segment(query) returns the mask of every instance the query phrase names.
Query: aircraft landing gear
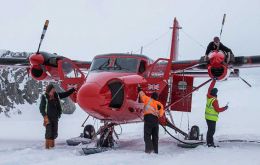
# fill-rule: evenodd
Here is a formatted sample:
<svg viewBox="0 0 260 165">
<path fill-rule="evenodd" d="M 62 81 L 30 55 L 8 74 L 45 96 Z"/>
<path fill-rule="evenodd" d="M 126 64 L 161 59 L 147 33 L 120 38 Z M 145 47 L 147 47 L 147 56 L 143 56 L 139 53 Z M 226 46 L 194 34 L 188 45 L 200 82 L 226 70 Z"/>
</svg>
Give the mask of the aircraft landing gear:
<svg viewBox="0 0 260 165">
<path fill-rule="evenodd" d="M 111 148 L 115 146 L 114 145 L 115 141 L 113 137 L 114 129 L 115 124 L 111 123 L 110 124 L 106 123 L 105 122 L 104 126 L 100 127 L 99 131 L 98 132 L 100 135 L 99 139 L 97 141 L 97 147 L 107 147 Z"/>
<path fill-rule="evenodd" d="M 105 123 L 103 127 L 102 125 L 97 132 L 97 136 L 99 134 L 100 136 L 98 140 L 97 139 L 96 147 L 92 148 L 82 148 L 83 151 L 86 155 L 98 153 L 107 151 L 112 149 L 115 148 L 115 141 L 113 137 L 114 129 L 115 124 L 113 123 Z"/>
<path fill-rule="evenodd" d="M 102 126 L 101 126 L 97 132 L 97 134 L 93 125 L 87 125 L 84 127 L 83 136 L 85 138 L 93 140 L 99 135 L 99 138 L 97 140 L 96 147 L 110 147 L 110 148 L 114 147 L 114 143 L 115 141 L 113 137 L 114 129 L 115 124 L 111 123 L 106 123 Z"/>
<path fill-rule="evenodd" d="M 95 129 L 93 125 L 86 125 L 84 128 L 83 133 L 81 133 L 79 137 L 76 137 L 68 139 L 66 141 L 69 146 L 75 146 L 81 144 L 88 144 L 92 142 L 96 137 L 96 134 Z"/>
<path fill-rule="evenodd" d="M 198 126 L 194 125 L 195 126 L 192 126 L 190 131 L 189 134 L 189 140 L 199 140 L 199 138 L 201 135 L 200 136 L 200 131 Z"/>
<path fill-rule="evenodd" d="M 87 125 L 84 127 L 83 136 L 85 138 L 92 139 L 92 140 L 96 137 L 96 133 L 95 129 L 93 125 Z"/>
<path fill-rule="evenodd" d="M 113 132 L 118 140 L 118 135 L 115 131 L 114 126 L 116 126 L 116 124 L 114 123 L 105 122 L 103 126 L 102 125 L 96 133 L 95 129 L 93 125 L 86 125 L 84 128 L 83 133 L 78 137 L 73 138 L 69 139 L 66 141 L 68 145 L 73 146 L 75 146 L 81 144 L 85 144 L 88 146 L 82 149 L 84 153 L 86 155 L 98 153 L 110 150 L 115 148 L 116 147 L 114 138 L 113 137 Z M 95 147 L 90 147 L 91 143 L 95 145 Z M 83 126 L 85 125 L 83 124 L 87 121 L 88 117 L 87 118 L 82 125 Z M 97 138 L 97 135 L 99 135 L 99 138 Z"/>
</svg>

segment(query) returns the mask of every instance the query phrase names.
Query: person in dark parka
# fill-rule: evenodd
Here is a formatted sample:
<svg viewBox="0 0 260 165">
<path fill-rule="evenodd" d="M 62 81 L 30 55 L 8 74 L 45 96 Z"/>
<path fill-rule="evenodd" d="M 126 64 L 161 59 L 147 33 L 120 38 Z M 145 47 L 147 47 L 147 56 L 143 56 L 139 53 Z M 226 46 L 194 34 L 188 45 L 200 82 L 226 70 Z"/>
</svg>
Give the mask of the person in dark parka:
<svg viewBox="0 0 260 165">
<path fill-rule="evenodd" d="M 45 94 L 42 95 L 40 105 L 40 112 L 42 115 L 44 119 L 44 123 L 43 124 L 46 128 L 45 137 L 46 141 L 45 142 L 45 147 L 46 149 L 53 148 L 55 145 L 55 139 L 57 138 L 58 134 L 58 121 L 61 116 L 62 112 L 62 108 L 61 106 L 60 99 L 65 98 L 71 95 L 75 90 L 74 88 L 71 89 L 66 92 L 57 93 L 55 89 L 53 84 L 49 84 L 46 88 L 46 90 Z"/>
<path fill-rule="evenodd" d="M 218 38 L 217 36 L 213 38 L 213 41 L 208 44 L 205 54 L 205 58 L 204 59 L 205 61 L 208 60 L 208 57 L 211 52 L 216 50 L 217 51 L 221 51 L 225 54 L 226 58 L 226 62 L 228 63 L 230 62 L 234 62 L 235 58 L 234 60 L 234 55 L 231 49 L 227 47 L 223 44 L 220 41 L 219 36 Z"/>
</svg>

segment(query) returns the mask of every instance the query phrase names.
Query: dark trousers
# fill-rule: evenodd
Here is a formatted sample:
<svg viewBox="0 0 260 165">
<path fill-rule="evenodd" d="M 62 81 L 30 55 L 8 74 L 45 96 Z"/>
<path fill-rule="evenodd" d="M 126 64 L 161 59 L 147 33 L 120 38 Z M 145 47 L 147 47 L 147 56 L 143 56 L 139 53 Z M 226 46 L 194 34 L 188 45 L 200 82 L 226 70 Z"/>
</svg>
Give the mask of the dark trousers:
<svg viewBox="0 0 260 165">
<path fill-rule="evenodd" d="M 159 129 L 159 125 L 158 118 L 156 116 L 148 114 L 150 115 L 144 115 L 144 134 L 145 148 L 145 152 L 149 153 L 153 151 L 155 152 L 153 153 L 158 153 L 158 142 L 159 138 L 158 137 Z"/>
<path fill-rule="evenodd" d="M 214 138 L 213 137 L 215 132 L 216 126 L 216 122 L 215 121 L 207 120 L 206 120 L 208 128 L 207 135 L 207 140 L 206 138 L 207 142 L 207 145 L 214 145 Z"/>
<path fill-rule="evenodd" d="M 53 140 L 57 138 L 58 136 L 58 119 L 49 119 L 49 124 L 46 125 L 45 139 L 48 139 Z"/>
</svg>

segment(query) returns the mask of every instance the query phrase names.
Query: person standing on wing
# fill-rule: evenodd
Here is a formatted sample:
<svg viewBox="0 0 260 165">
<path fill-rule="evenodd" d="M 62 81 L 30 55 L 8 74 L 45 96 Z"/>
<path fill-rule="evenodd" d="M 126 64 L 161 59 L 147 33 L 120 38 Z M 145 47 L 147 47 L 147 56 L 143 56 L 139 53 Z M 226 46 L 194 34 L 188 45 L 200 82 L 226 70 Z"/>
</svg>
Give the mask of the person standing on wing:
<svg viewBox="0 0 260 165">
<path fill-rule="evenodd" d="M 158 154 L 158 150 L 159 130 L 159 117 L 162 117 L 164 114 L 164 110 L 163 105 L 158 101 L 158 93 L 154 92 L 152 93 L 151 97 L 146 96 L 144 92 L 142 91 L 141 87 L 138 87 L 138 92 L 141 100 L 144 104 L 144 133 L 145 149 L 145 153 L 150 153 L 154 152 L 154 153 Z"/>
<path fill-rule="evenodd" d="M 61 116 L 62 112 L 62 108 L 61 106 L 60 99 L 65 98 L 69 96 L 75 91 L 77 91 L 73 88 L 71 89 L 66 92 L 57 93 L 55 89 L 53 84 L 49 84 L 46 88 L 46 90 L 45 94 L 42 95 L 39 110 L 40 108 L 40 113 L 41 113 L 44 119 L 44 123 L 43 124 L 46 128 L 45 137 L 46 141 L 45 142 L 45 147 L 46 149 L 53 148 L 55 145 L 55 140 L 58 136 L 58 121 Z"/>
<path fill-rule="evenodd" d="M 216 123 L 218 120 L 218 114 L 228 109 L 228 108 L 227 104 L 225 107 L 220 108 L 218 103 L 217 96 L 217 92 L 218 92 L 217 88 L 214 88 L 216 82 L 216 78 L 215 77 L 212 81 L 208 90 L 207 97 L 207 101 L 205 111 L 205 117 L 207 124 L 208 128 L 207 135 L 207 146 L 210 147 L 216 147 L 214 143 L 214 138 L 213 138 L 215 131 L 216 127 Z"/>
</svg>

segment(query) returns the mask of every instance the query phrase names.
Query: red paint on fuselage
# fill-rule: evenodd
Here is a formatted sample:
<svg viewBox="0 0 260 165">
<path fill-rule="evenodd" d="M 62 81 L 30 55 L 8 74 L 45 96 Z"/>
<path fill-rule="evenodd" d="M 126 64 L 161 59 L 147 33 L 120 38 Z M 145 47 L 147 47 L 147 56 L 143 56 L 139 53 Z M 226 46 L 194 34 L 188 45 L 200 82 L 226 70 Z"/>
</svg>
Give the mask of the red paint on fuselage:
<svg viewBox="0 0 260 165">
<path fill-rule="evenodd" d="M 115 123 L 124 123 L 132 121 L 141 121 L 142 116 L 141 109 L 143 108 L 143 104 L 138 102 L 138 95 L 136 90 L 138 83 L 142 83 L 143 78 L 135 73 L 107 72 L 95 72 L 95 71 L 88 74 L 86 83 L 82 86 L 78 92 L 77 101 L 81 108 L 86 112 L 92 116 L 101 120 L 109 120 Z M 107 84 L 111 81 L 118 81 L 124 84 L 123 91 L 124 89 L 124 100 L 122 106 L 119 108 L 113 108 L 109 105 L 112 99 L 112 95 Z M 124 80 L 128 78 L 134 78 L 138 80 L 134 83 L 130 79 L 130 84 L 125 83 Z"/>
<path fill-rule="evenodd" d="M 44 63 L 44 56 L 43 58 L 42 54 L 32 54 L 29 58 L 30 64 L 33 65 L 39 65 Z"/>
</svg>

